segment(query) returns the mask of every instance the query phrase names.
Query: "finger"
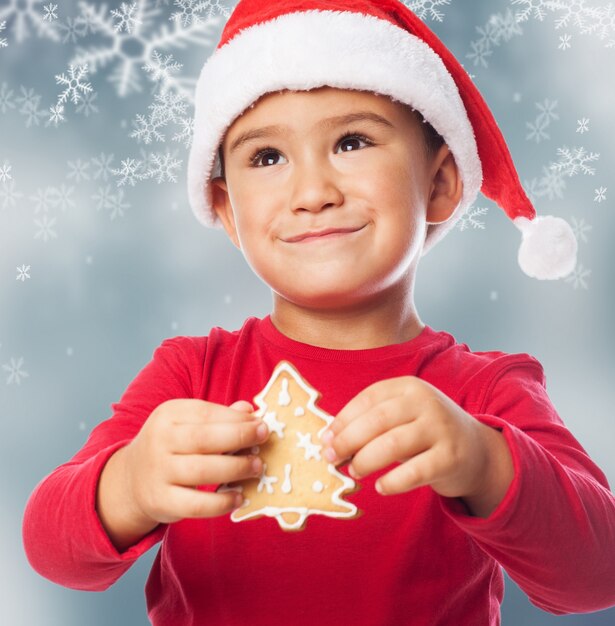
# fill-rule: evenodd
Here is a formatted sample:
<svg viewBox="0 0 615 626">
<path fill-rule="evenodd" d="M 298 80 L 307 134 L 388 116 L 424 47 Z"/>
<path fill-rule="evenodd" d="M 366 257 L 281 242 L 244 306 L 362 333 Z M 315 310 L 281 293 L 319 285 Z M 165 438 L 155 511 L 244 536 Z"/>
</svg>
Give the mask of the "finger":
<svg viewBox="0 0 615 626">
<path fill-rule="evenodd" d="M 179 400 L 174 400 L 173 413 L 173 417 L 172 421 L 175 423 L 196 423 L 219 422 L 241 422 L 250 420 L 259 419 L 252 413 L 245 410 L 240 410 L 215 403 L 196 399 L 183 399 Z"/>
<path fill-rule="evenodd" d="M 376 405 L 394 396 L 415 394 L 417 390 L 417 384 L 418 378 L 411 376 L 403 376 L 379 381 L 367 387 L 360 392 L 349 401 L 336 416 L 330 428 L 335 435 L 345 428 L 350 422 Z"/>
<path fill-rule="evenodd" d="M 395 427 L 372 440 L 363 447 L 353 458 L 349 468 L 349 473 L 355 478 L 363 477 L 397 462 L 403 462 L 432 447 L 433 442 L 429 436 L 424 433 L 420 426 L 419 421 Z"/>
<path fill-rule="evenodd" d="M 169 482 L 177 486 L 207 485 L 232 482 L 261 475 L 263 467 L 262 459 L 253 455 L 243 456 L 219 455 L 173 455 L 170 473 L 168 477 Z"/>
<path fill-rule="evenodd" d="M 378 479 L 375 485 L 376 490 L 383 495 L 390 495 L 404 493 L 421 486 L 430 484 L 439 478 L 436 456 L 432 448 L 422 453 L 415 456 L 411 459 L 402 463 Z"/>
<path fill-rule="evenodd" d="M 178 454 L 220 454 L 246 448 L 247 449 L 264 442 L 268 438 L 269 430 L 266 424 L 258 420 L 250 420 L 245 422 L 197 424 L 176 424 L 171 431 L 169 444 L 171 452 Z"/>
<path fill-rule="evenodd" d="M 351 457 L 370 442 L 379 436 L 401 425 L 414 421 L 418 417 L 416 404 L 410 396 L 400 396 L 388 397 L 351 421 L 331 439 L 331 437 L 323 436 L 323 441 L 331 446 L 336 458 L 325 448 L 325 456 L 331 463 Z"/>
<path fill-rule="evenodd" d="M 242 400 L 240 400 L 230 404 L 229 408 L 236 410 L 242 411 L 253 412 L 254 408 L 250 402 Z"/>
<path fill-rule="evenodd" d="M 224 515 L 241 506 L 243 499 L 242 495 L 238 492 L 234 491 L 220 492 L 209 492 L 182 487 L 173 487 L 169 498 L 170 506 L 175 514 L 182 518 L 206 518 Z"/>
</svg>

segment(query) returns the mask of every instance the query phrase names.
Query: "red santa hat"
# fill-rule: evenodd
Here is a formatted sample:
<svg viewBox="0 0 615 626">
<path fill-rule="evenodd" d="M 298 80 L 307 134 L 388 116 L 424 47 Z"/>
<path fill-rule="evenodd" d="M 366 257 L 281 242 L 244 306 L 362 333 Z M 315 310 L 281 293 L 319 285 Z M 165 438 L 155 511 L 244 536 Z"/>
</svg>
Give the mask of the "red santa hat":
<svg viewBox="0 0 615 626">
<path fill-rule="evenodd" d="M 521 184 L 505 140 L 489 108 L 468 74 L 454 56 L 428 27 L 399 0 L 240 0 L 226 23 L 217 47 L 203 66 L 196 86 L 194 132 L 188 165 L 188 193 L 192 210 L 203 225 L 220 228 L 220 223 L 213 209 L 209 180 L 221 174 L 218 148 L 227 129 L 242 112 L 266 93 L 284 90 L 308 90 L 323 86 L 376 92 L 406 104 L 420 112 L 448 144 L 458 166 L 464 187 L 462 200 L 450 218 L 443 223 L 429 224 L 422 255 L 426 253 L 452 229 L 463 214 L 475 201 L 479 191 L 499 205 L 522 233 L 522 241 L 518 256 L 519 265 L 528 276 L 540 279 L 557 279 L 568 275 L 576 266 L 577 243 L 573 230 L 565 220 L 552 216 L 538 216 Z"/>
</svg>

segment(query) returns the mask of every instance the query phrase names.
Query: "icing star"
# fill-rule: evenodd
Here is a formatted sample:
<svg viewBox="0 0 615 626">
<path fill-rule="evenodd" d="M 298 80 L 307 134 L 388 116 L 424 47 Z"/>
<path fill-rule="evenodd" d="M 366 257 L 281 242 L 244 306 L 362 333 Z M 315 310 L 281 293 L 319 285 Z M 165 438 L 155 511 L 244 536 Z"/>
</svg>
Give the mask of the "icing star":
<svg viewBox="0 0 615 626">
<path fill-rule="evenodd" d="M 257 489 L 258 493 L 262 492 L 263 488 L 266 488 L 268 494 L 272 494 L 274 490 L 272 484 L 278 482 L 278 478 L 275 476 L 267 476 L 266 474 L 267 464 L 263 464 L 263 469 Z"/>
<path fill-rule="evenodd" d="M 277 420 L 277 416 L 275 412 L 267 412 L 264 417 L 263 420 L 267 425 L 270 431 L 275 432 L 280 438 L 284 438 L 283 430 L 286 426 L 286 424 Z"/>
<path fill-rule="evenodd" d="M 305 460 L 310 460 L 308 459 L 313 458 L 317 460 L 321 460 L 320 451 L 322 448 L 322 446 L 311 443 L 311 433 L 304 434 L 297 432 L 297 437 L 299 438 L 299 442 L 297 444 L 297 448 L 305 448 Z"/>
</svg>

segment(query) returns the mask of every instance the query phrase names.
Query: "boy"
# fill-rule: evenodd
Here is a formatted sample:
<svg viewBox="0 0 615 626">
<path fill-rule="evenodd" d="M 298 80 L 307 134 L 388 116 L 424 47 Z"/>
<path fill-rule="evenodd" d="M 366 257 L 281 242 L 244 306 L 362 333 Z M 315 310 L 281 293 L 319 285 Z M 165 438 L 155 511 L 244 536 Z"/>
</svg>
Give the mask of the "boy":
<svg viewBox="0 0 615 626">
<path fill-rule="evenodd" d="M 537 606 L 555 614 L 601 610 L 615 604 L 615 500 L 604 475 L 564 425 L 547 397 L 541 364 L 530 355 L 472 351 L 449 335 L 421 323 L 412 298 L 419 259 L 446 231 L 483 185 L 509 211 L 524 235 L 523 270 L 541 279 L 566 275 L 574 265 L 575 241 L 567 225 L 557 218 L 536 218 L 521 189 L 497 127 L 468 79 L 425 27 L 399 2 L 263 2 L 240 1 L 200 79 L 189 178 L 192 208 L 204 225 L 222 225 L 256 274 L 272 288 L 274 312 L 263 319 L 249 318 L 238 332 L 214 327 L 207 336 L 166 339 L 113 408 L 114 416 L 94 429 L 84 448 L 40 483 L 30 499 L 24 521 L 24 540 L 31 563 L 41 574 L 72 588 L 95 590 L 107 589 L 146 549 L 164 540 L 146 586 L 149 616 L 154 624 L 332 624 L 389 625 L 500 624 L 504 566 Z M 365 514 L 349 522 L 313 516 L 302 533 L 283 533 L 270 518 L 234 524 L 227 515 L 241 504 L 241 495 L 216 491 L 217 485 L 262 475 L 263 461 L 251 450 L 270 436 L 250 403 L 281 359 L 289 359 L 321 394 L 320 407 L 336 417 L 323 441 L 325 458 L 358 479 L 363 489 L 349 497 Z M 358 56 L 347 63 L 343 53 L 355 45 Z M 412 87 L 407 93 L 398 81 L 405 77 Z M 314 54 L 323 61 L 311 75 Z"/>
</svg>

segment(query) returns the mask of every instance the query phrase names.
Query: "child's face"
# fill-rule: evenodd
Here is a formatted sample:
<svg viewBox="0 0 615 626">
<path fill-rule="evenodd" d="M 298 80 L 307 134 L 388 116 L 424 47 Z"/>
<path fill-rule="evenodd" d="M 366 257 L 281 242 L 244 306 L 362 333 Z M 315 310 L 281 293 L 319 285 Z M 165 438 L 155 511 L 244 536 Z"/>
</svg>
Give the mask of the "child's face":
<svg viewBox="0 0 615 626">
<path fill-rule="evenodd" d="M 434 159 L 427 159 L 421 126 L 411 109 L 378 94 L 325 87 L 309 91 L 268 93 L 230 125 L 223 142 L 225 177 L 212 180 L 214 207 L 235 245 L 240 248 L 253 271 L 274 290 L 274 296 L 306 308 L 338 308 L 368 304 L 376 298 L 411 288 L 426 231 L 427 212 L 434 186 Z M 364 120 L 325 126 L 323 120 L 364 111 L 387 120 L 387 124 Z M 279 124 L 283 130 L 278 134 L 247 141 L 232 149 L 236 141 L 245 132 Z M 352 229 L 350 233 L 292 241 L 296 236 L 330 229 Z M 340 138 L 348 132 L 366 137 Z"/>
</svg>

